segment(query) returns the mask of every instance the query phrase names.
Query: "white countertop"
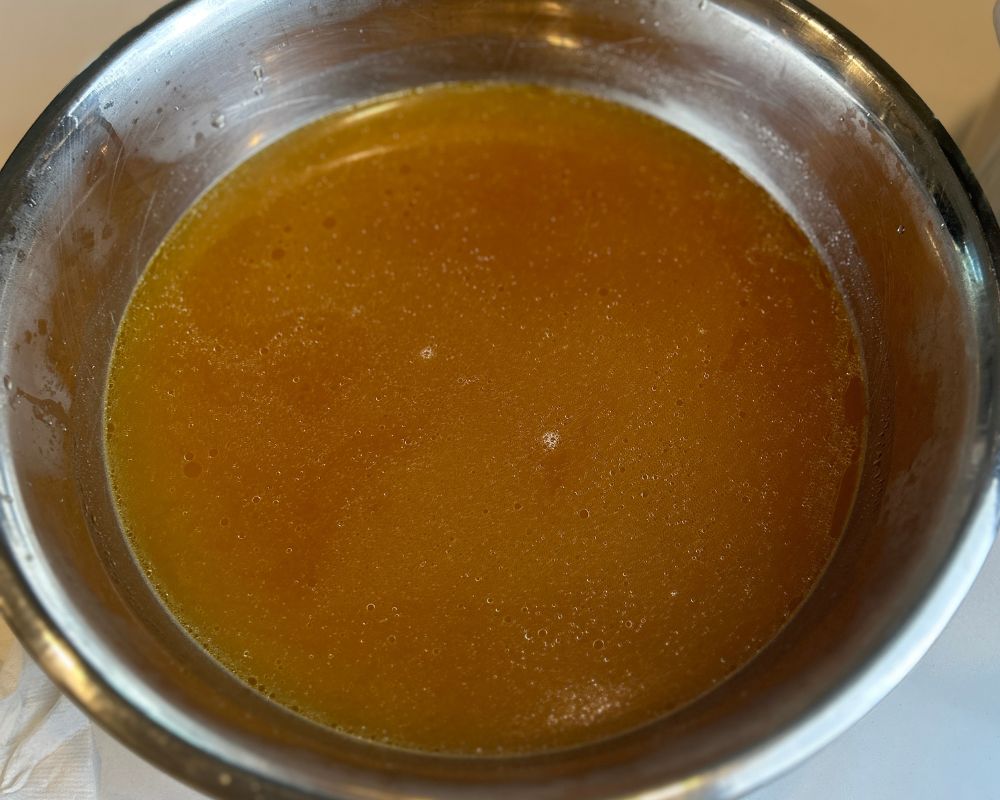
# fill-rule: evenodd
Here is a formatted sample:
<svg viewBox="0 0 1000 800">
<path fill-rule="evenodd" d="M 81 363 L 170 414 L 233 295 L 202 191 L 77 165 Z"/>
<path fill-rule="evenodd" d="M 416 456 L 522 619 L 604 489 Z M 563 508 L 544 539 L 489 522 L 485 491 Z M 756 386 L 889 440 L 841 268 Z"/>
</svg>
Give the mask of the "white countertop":
<svg viewBox="0 0 1000 800">
<path fill-rule="evenodd" d="M 769 786 L 751 795 L 752 800 L 855 800 L 1000 800 L 1000 548 L 994 548 L 985 568 L 955 618 L 922 661 L 887 698 L 853 728 L 813 758 Z M 909 81 L 959 140 L 1000 79 L 1000 54 L 991 25 L 991 0 L 817 0 L 817 4 L 868 42 Z M 80 69 L 114 39 L 161 4 L 158 0 L 37 0 L 33 3 L 0 0 L 0 153 L 3 160 L 48 101 Z M 94 736 L 99 757 L 100 800 L 194 800 L 201 796 L 154 769 L 99 731 Z M 6 792 L 0 763 L 0 794 L 18 799 L 18 791 Z M 70 800 L 72 795 L 48 795 L 54 800 Z"/>
</svg>

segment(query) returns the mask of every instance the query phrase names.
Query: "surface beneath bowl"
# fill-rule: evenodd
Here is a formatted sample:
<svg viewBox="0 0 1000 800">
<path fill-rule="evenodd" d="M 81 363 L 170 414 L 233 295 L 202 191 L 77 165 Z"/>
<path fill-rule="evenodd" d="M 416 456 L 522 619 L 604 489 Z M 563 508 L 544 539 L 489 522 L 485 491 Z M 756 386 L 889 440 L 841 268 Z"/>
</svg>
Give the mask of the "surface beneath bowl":
<svg viewBox="0 0 1000 800">
<path fill-rule="evenodd" d="M 935 166 L 938 156 L 933 154 L 939 153 L 932 141 L 931 143 L 924 142 L 923 149 L 916 151 L 907 150 L 907 152 L 918 152 L 918 165 L 916 169 L 918 183 L 922 186 L 923 197 L 925 201 L 930 202 L 928 198 L 935 197 L 932 203 L 939 211 L 931 211 L 931 223 L 944 222 L 951 228 L 940 234 L 940 238 L 935 238 L 936 234 L 930 235 L 934 242 L 947 261 L 949 270 L 967 270 L 973 285 L 977 285 L 976 266 L 984 251 L 981 239 L 975 231 L 967 227 L 962 221 L 967 213 L 967 208 L 963 207 L 961 197 L 962 193 L 961 189 L 956 189 L 954 182 L 949 183 L 950 179 L 945 174 L 938 171 L 939 164 Z M 860 69 L 862 74 L 852 72 L 844 77 L 845 85 L 850 87 L 849 90 L 862 106 L 874 107 L 875 103 L 871 102 L 873 96 L 871 92 L 875 94 L 885 91 L 889 97 L 895 97 L 897 102 L 901 103 L 897 110 L 899 115 L 895 117 L 889 114 L 884 123 L 877 123 L 870 129 L 862 125 L 858 125 L 859 135 L 866 137 L 872 137 L 870 141 L 892 142 L 896 143 L 889 148 L 906 145 L 907 149 L 912 144 L 906 133 L 902 132 L 907 125 L 915 126 L 911 131 L 921 126 L 905 111 L 906 101 L 900 101 L 898 95 L 894 95 L 890 81 L 887 85 L 883 83 L 865 84 L 865 65 L 863 57 L 859 65 L 855 63 L 855 69 Z M 152 210 L 145 204 L 141 202 L 142 194 L 131 194 L 131 200 L 136 203 L 136 208 L 140 220 L 145 216 L 147 222 L 146 229 L 152 233 L 154 237 L 146 244 L 155 244 L 155 230 L 159 225 L 161 230 L 170 222 L 169 218 L 160 218 L 157 210 Z M 510 39 L 507 39 L 498 54 L 495 62 L 491 62 L 499 69 L 502 63 L 507 68 L 517 69 L 519 65 L 523 66 L 522 58 L 526 55 L 527 48 L 512 45 Z M 858 176 L 880 179 L 886 185 L 893 180 L 897 180 L 900 175 L 906 173 L 896 173 L 894 177 L 885 173 L 884 164 L 880 167 L 878 163 L 866 163 L 858 167 Z M 202 762 L 200 766 L 198 761 L 195 759 L 189 763 L 185 762 L 184 770 L 190 779 L 196 779 L 201 781 L 206 785 L 215 779 L 214 773 L 208 771 L 209 767 Z M 640 52 L 637 58 L 646 58 L 647 68 L 655 60 L 655 56 L 650 60 L 651 50 L 642 48 L 642 43 L 648 39 L 650 31 L 646 30 L 645 37 L 641 31 L 626 31 L 624 35 L 620 36 L 618 41 L 625 41 L 632 35 L 634 44 L 627 47 L 637 47 Z M 855 631 L 848 637 L 833 643 L 834 657 L 835 661 L 860 642 L 858 635 L 862 631 Z M 741 109 L 741 102 L 737 94 L 729 103 L 714 104 L 721 98 L 717 95 L 710 105 L 713 111 L 721 114 L 723 118 L 731 111 L 735 112 Z M 544 30 L 548 33 L 553 33 L 552 28 L 545 28 L 546 24 L 556 27 L 562 26 L 559 35 L 569 35 L 571 39 L 573 33 L 572 26 L 567 27 L 562 23 L 555 24 L 551 18 L 543 14 L 534 20 L 533 24 L 542 26 L 538 30 Z M 894 234 L 896 229 L 902 224 L 912 233 L 916 228 L 912 225 L 907 225 L 905 221 L 901 223 L 898 219 L 888 220 L 893 227 L 887 227 L 884 231 L 884 236 L 877 236 L 869 242 L 875 245 L 880 239 L 883 245 L 895 239 L 889 234 Z M 870 631 L 874 624 L 885 625 L 881 633 L 874 638 L 887 641 L 887 631 L 898 630 L 889 619 L 880 618 L 876 614 L 876 617 L 870 617 L 868 627 Z M 146 107 L 146 111 L 152 116 L 158 104 L 167 109 L 171 107 L 167 98 L 170 95 L 150 97 L 151 103 Z M 830 48 L 824 49 L 825 46 L 819 48 L 825 55 L 827 65 L 840 63 L 836 50 L 836 37 L 834 37 Z M 141 171 L 135 177 L 141 177 L 140 185 L 148 189 L 155 184 L 157 177 L 157 172 Z M 909 550 L 911 554 L 923 547 L 923 540 L 915 533 L 908 543 Z M 828 113 L 825 118 L 833 123 L 840 108 L 839 103 L 833 102 L 825 109 Z M 897 606 L 897 610 L 911 602 L 913 596 L 905 591 L 899 591 L 896 595 L 900 600 L 901 606 Z M 204 108 L 200 107 L 199 115 L 204 110 L 205 131 L 212 132 L 209 123 L 211 108 Z M 155 748 L 146 748 L 147 753 L 154 754 L 159 752 L 161 757 L 173 748 L 164 748 L 159 745 Z M 187 723 L 175 723 L 176 721 L 170 723 L 176 730 L 186 730 L 190 739 L 191 729 Z M 137 703 L 140 707 L 143 705 L 141 696 L 128 691 L 130 702 Z M 799 142 L 789 152 L 795 153 L 797 147 L 801 153 L 808 151 L 810 145 Z M 81 692 L 87 691 L 87 684 L 75 680 L 70 685 Z M 245 63 L 241 61 L 239 65 L 241 70 L 245 68 L 247 76 L 251 74 L 250 68 L 253 64 L 247 59 Z M 96 200 L 107 200 L 100 187 L 91 196 Z M 797 712 L 792 711 L 791 706 L 786 706 L 780 703 L 773 709 L 781 709 L 781 714 L 791 710 L 794 717 Z M 29 372 L 19 372 L 15 376 L 20 383 L 27 380 L 30 374 Z M 811 688 L 807 685 L 801 683 L 799 687 L 802 691 L 804 696 L 812 693 L 815 687 Z M 122 118 L 115 123 L 120 123 L 122 131 L 128 126 L 128 117 L 123 113 Z M 855 166 L 850 155 L 841 160 L 841 166 L 848 165 Z M 248 128 L 236 128 L 247 136 L 241 141 L 246 144 L 250 139 Z M 166 193 L 162 192 L 156 196 L 162 200 L 170 198 L 172 192 L 168 191 Z M 182 171 L 174 174 L 189 180 L 192 173 Z M 739 723 L 730 727 L 729 733 L 735 736 L 740 727 Z M 201 736 L 202 743 L 208 743 L 214 741 L 211 735 Z M 766 86 L 769 81 L 776 80 L 775 74 L 761 79 Z M 156 640 L 150 643 L 151 653 L 159 650 Z M 654 95 L 658 90 L 655 86 L 647 81 L 647 86 Z M 102 86 L 102 91 L 112 91 L 113 87 L 105 82 Z M 156 62 L 162 66 L 167 64 L 168 59 L 164 56 Z M 214 73 L 210 71 L 202 74 L 210 74 L 214 77 L 226 71 L 221 69 Z M 155 658 L 150 664 L 154 674 L 158 668 Z M 881 689 L 875 689 L 875 696 L 879 695 L 888 687 L 883 685 Z M 523 37 L 523 33 L 528 30 L 533 30 L 529 25 L 519 28 Z M 99 149 L 102 142 L 99 138 L 95 140 L 95 150 Z M 169 630 L 163 630 L 165 640 L 170 640 Z M 255 118 L 258 123 L 263 122 L 265 118 L 258 114 Z M 300 104 L 294 107 L 299 109 L 303 108 L 304 95 L 300 100 Z M 713 15 L 711 23 L 715 24 L 719 22 L 719 17 Z M 279 83 L 271 83 L 270 90 L 278 89 Z M 53 142 L 58 142 L 60 134 L 56 130 Z M 875 216 L 869 215 L 868 220 L 877 219 L 879 212 L 875 211 Z M 727 74 L 728 67 L 723 63 L 722 75 Z M 788 24 L 789 20 L 787 17 L 776 24 Z M 142 139 L 138 139 L 131 137 L 132 146 Z M 112 140 L 109 145 L 114 153 L 116 146 Z M 872 701 L 868 700 L 862 700 L 862 705 L 867 706 Z M 927 580 L 921 579 L 916 582 L 928 585 Z M 615 27 L 615 33 L 622 33 L 621 27 Z M 73 551 L 72 543 L 67 542 L 68 550 Z M 88 135 L 94 132 L 95 128 L 87 128 Z M 41 202 L 41 197 L 32 198 L 36 203 Z M 648 20 L 651 22 L 655 21 L 663 23 L 660 18 Z M 25 412 L 32 413 L 30 407 L 24 407 Z M 94 659 L 94 654 L 90 653 L 88 657 L 92 662 Z M 259 42 L 262 48 L 266 47 L 267 42 Z M 794 87 L 789 87 L 793 94 L 798 90 Z M 891 213 L 893 208 L 883 206 L 883 214 L 887 207 Z M 30 391 L 32 387 L 24 383 L 26 390 Z M 33 309 L 28 308 L 24 310 L 30 315 Z M 214 747 L 220 746 L 218 742 L 208 745 Z M 633 83 L 630 90 L 634 91 L 637 84 Z M 956 546 L 963 545 L 966 540 L 961 540 Z M 183 701 L 177 697 L 173 698 L 183 705 Z M 847 667 L 846 662 L 841 662 L 840 667 Z M 747 73 L 744 69 L 740 76 L 745 77 Z M 912 258 L 904 258 L 903 262 L 912 261 Z M 276 72 L 273 68 L 270 74 L 272 78 Z M 289 107 L 285 106 L 283 110 L 286 115 Z M 780 169 L 774 174 L 780 178 Z M 876 191 L 871 194 L 876 197 L 880 194 Z M 904 569 L 910 570 L 913 562 Z M 871 253 L 879 252 L 877 246 Z M 146 641 L 140 636 L 136 641 Z M 82 144 L 82 140 L 79 136 L 76 140 Z M 821 679 L 817 685 L 822 684 L 825 679 Z M 33 264 L 38 264 L 37 259 L 33 259 Z M 37 421 L 45 424 L 44 418 Z M 86 672 L 81 672 L 81 676 L 86 677 Z M 248 91 L 254 86 L 250 82 Z M 950 546 L 951 542 L 945 542 L 945 546 Z M 647 93 L 646 99 L 653 100 Z M 903 124 L 903 128 L 893 126 Z M 865 187 L 857 187 L 863 192 Z M 804 707 L 798 705 L 799 712 Z M 594 762 L 590 762 L 591 767 L 595 767 Z M 764 109 L 765 115 L 771 113 Z M 932 562 L 935 557 L 928 556 Z M 124 729 L 117 727 L 120 733 Z M 649 78 L 648 71 L 644 77 Z M 964 252 L 965 256 L 956 254 Z M 643 95 L 643 91 L 639 91 L 639 95 Z M 58 497 L 53 502 L 58 503 Z M 871 682 L 866 684 L 871 688 Z M 869 89 L 862 89 L 866 85 Z M 110 176 L 110 169 L 106 176 Z M 100 175 L 99 171 L 93 175 Z M 827 687 L 832 684 L 826 682 Z M 919 525 L 912 530 L 916 531 Z M 84 601 L 86 598 L 77 598 Z M 788 764 L 787 760 L 781 763 Z M 231 115 L 230 122 L 234 119 Z M 961 361 L 961 356 L 956 360 Z M 277 73 L 280 74 L 280 66 Z M 755 67 L 751 67 L 751 73 Z M 161 75 L 161 79 L 167 77 Z M 228 740 L 232 743 L 232 737 Z M 197 186 L 191 187 L 196 190 Z M 886 587 L 887 593 L 890 588 Z M 328 53 L 333 52 L 327 49 Z M 854 609 L 860 611 L 864 609 Z M 785 700 L 790 700 L 786 696 Z M 85 665 L 80 668 L 84 669 Z"/>
</svg>

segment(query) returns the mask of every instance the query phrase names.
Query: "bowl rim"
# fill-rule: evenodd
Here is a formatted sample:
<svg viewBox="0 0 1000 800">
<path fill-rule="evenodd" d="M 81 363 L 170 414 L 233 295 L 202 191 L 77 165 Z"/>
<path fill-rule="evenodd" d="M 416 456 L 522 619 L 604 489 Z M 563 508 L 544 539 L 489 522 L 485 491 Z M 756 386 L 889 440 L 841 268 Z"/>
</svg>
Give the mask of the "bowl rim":
<svg viewBox="0 0 1000 800">
<path fill-rule="evenodd" d="M 804 25 L 818 27 L 828 38 L 825 48 L 833 55 L 838 48 L 847 52 L 897 96 L 934 141 L 965 194 L 984 241 L 983 276 L 991 302 L 987 356 L 979 353 L 984 385 L 975 403 L 975 421 L 980 423 L 971 443 L 985 445 L 974 471 L 967 470 L 960 485 L 960 532 L 946 565 L 933 580 L 926 595 L 896 632 L 881 644 L 878 653 L 827 698 L 778 733 L 747 750 L 701 772 L 695 780 L 652 788 L 643 797 L 728 796 L 740 794 L 766 783 L 808 758 L 860 719 L 901 680 L 937 638 L 971 587 L 996 537 L 1000 511 L 1000 419 L 1000 359 L 996 358 L 1000 328 L 997 282 L 1000 277 L 1000 228 L 985 194 L 956 143 L 923 100 L 896 71 L 859 37 L 807 0 L 718 0 L 720 5 L 766 8 Z M 113 687 L 97 669 L 76 652 L 60 624 L 48 614 L 20 570 L 11 544 L 9 506 L 0 518 L 0 614 L 45 673 L 88 717 L 139 756 L 189 786 L 218 796 L 243 797 L 248 786 L 255 792 L 273 790 L 296 796 L 298 790 L 266 775 L 223 762 L 216 753 L 197 748 L 162 723 L 150 719 Z M 143 37 L 187 8 L 212 5 L 212 0 L 172 0 L 118 38 L 57 94 L 21 139 L 0 170 L 0 217 L 20 203 L 20 180 L 40 157 L 46 137 L 82 93 Z M 17 486 L 1 485 L 0 505 L 12 505 L 17 494 Z M 13 266 L 4 265 L 0 289 Z M 368 797 L 389 797 L 373 789 Z M 7 474 L 0 474 L 0 484 L 6 484 Z"/>
</svg>

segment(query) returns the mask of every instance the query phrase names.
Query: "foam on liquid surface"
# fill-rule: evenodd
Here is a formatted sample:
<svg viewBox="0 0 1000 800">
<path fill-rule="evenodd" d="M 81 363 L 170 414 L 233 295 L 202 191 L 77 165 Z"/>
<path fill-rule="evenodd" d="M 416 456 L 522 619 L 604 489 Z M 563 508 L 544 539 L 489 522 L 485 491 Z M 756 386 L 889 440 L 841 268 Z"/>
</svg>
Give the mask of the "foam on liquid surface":
<svg viewBox="0 0 1000 800">
<path fill-rule="evenodd" d="M 278 701 L 356 735 L 421 749 L 469 753 L 527 752 L 591 741 L 652 719 L 700 695 L 755 655 L 795 611 L 831 554 L 853 497 L 864 426 L 864 398 L 852 326 L 822 263 L 802 232 L 757 185 L 695 139 L 637 112 L 580 95 L 520 87 L 464 86 L 393 97 L 328 117 L 271 146 L 229 175 L 184 217 L 152 261 L 131 303 L 116 344 L 107 399 L 107 453 L 121 517 L 154 584 L 179 620 L 224 664 Z"/>
</svg>

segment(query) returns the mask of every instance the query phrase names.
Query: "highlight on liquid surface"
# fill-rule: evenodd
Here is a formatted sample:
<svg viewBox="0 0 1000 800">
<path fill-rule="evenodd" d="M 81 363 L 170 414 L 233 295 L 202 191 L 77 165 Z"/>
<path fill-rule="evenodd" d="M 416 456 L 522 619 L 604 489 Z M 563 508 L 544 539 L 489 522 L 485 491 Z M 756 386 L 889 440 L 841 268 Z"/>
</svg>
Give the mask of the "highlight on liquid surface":
<svg viewBox="0 0 1000 800">
<path fill-rule="evenodd" d="M 349 733 L 412 748 L 460 753 L 531 752 L 589 742 L 647 722 L 701 695 L 756 655 L 799 606 L 834 549 L 853 499 L 864 428 L 864 400 L 853 330 L 837 291 L 807 238 L 765 192 L 705 145 L 660 121 L 607 101 L 539 88 L 466 84 L 389 97 L 330 116 L 279 141 L 234 170 L 188 212 L 155 255 L 130 304 L 115 346 L 106 403 L 107 459 L 121 519 L 152 582 L 176 617 L 222 663 L 275 700 Z"/>
</svg>

